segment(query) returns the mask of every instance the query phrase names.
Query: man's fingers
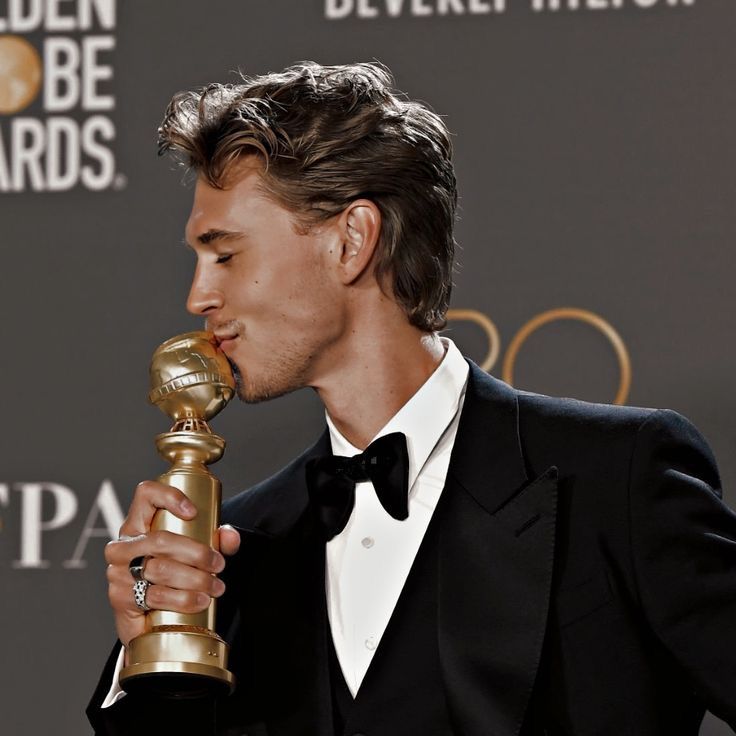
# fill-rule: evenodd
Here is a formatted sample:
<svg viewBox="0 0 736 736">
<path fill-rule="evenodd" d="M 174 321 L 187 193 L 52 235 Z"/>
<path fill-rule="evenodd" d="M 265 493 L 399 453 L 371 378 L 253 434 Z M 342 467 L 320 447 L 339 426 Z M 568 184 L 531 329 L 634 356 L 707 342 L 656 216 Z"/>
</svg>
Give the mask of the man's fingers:
<svg viewBox="0 0 736 736">
<path fill-rule="evenodd" d="M 211 573 L 220 573 L 224 568 L 225 562 L 222 555 L 208 546 L 187 537 L 164 530 L 160 530 L 141 535 L 127 540 L 113 540 L 106 545 L 105 556 L 108 564 L 127 567 L 130 561 L 138 556 L 149 557 L 162 557 L 176 560 L 186 565 Z"/>
<path fill-rule="evenodd" d="M 148 560 L 144 568 L 144 578 L 154 584 L 160 585 L 179 590 L 203 592 L 212 597 L 219 597 L 225 590 L 225 584 L 214 575 L 183 565 L 177 561 L 164 558 L 153 558 Z"/>
<path fill-rule="evenodd" d="M 211 598 L 207 593 L 174 589 L 158 585 L 152 585 L 147 589 L 146 601 L 150 608 L 185 613 L 196 613 L 202 611 L 209 605 Z"/>
<path fill-rule="evenodd" d="M 144 578 L 150 583 L 146 595 L 146 601 L 149 607 L 186 613 L 201 611 L 209 604 L 210 598 L 221 596 L 225 589 L 224 583 L 215 576 L 180 564 L 172 560 L 151 559 L 146 561 L 144 569 Z M 126 568 L 111 565 L 107 567 L 108 593 L 112 606 L 117 613 L 127 612 L 133 614 L 142 614 L 135 604 L 133 593 L 133 580 Z"/>
<path fill-rule="evenodd" d="M 154 481 L 143 481 L 137 487 L 126 519 L 120 530 L 120 535 L 135 536 L 149 531 L 154 514 L 160 509 L 165 509 L 181 519 L 188 520 L 196 516 L 196 508 L 181 491 L 173 487 Z"/>
<path fill-rule="evenodd" d="M 227 556 L 232 556 L 238 551 L 240 544 L 240 533 L 230 525 L 224 525 L 219 528 L 219 547 L 221 552 Z"/>
<path fill-rule="evenodd" d="M 210 604 L 211 596 L 202 591 L 180 590 L 161 585 L 150 585 L 146 592 L 146 604 L 152 609 L 171 611 L 182 613 L 197 613 L 203 611 Z M 108 586 L 108 596 L 113 609 L 119 614 L 132 615 L 136 618 L 143 613 L 135 604 L 133 594 L 132 585 L 116 583 Z"/>
</svg>

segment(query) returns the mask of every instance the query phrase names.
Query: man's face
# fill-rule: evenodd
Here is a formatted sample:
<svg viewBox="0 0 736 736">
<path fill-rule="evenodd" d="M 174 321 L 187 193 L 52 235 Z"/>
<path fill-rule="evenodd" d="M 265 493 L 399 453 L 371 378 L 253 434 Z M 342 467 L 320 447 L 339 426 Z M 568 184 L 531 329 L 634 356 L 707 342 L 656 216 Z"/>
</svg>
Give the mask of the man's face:
<svg viewBox="0 0 736 736">
<path fill-rule="evenodd" d="M 215 189 L 200 178 L 197 184 L 191 213 L 186 228 L 186 240 L 197 255 L 197 265 L 187 305 L 190 312 L 204 317 L 238 374 L 239 394 L 244 401 L 255 402 L 275 397 L 304 386 L 317 384 L 334 363 L 331 355 L 345 328 L 344 294 L 332 268 L 341 239 L 333 220 L 302 235 L 296 227 L 293 215 L 259 190 L 261 164 L 254 156 L 238 164 L 225 190 Z"/>
</svg>

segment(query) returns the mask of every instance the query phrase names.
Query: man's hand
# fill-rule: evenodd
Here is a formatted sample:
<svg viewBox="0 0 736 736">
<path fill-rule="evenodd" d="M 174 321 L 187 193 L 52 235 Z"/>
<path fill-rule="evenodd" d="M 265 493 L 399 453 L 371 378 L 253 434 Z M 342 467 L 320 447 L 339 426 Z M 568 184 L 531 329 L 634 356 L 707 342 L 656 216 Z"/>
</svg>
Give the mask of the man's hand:
<svg viewBox="0 0 736 736">
<path fill-rule="evenodd" d="M 184 521 L 196 517 L 196 509 L 183 493 L 177 489 L 154 481 L 144 481 L 137 486 L 128 514 L 120 530 L 120 539 L 112 541 L 106 546 L 105 557 L 107 562 L 108 596 L 113 609 L 118 636 L 126 648 L 131 640 L 145 631 L 145 613 L 135 606 L 133 595 L 133 579 L 129 570 L 130 561 L 139 556 L 146 557 L 144 576 L 151 584 L 147 591 L 146 602 L 150 608 L 186 613 L 198 613 L 208 606 L 212 597 L 219 597 L 225 590 L 225 584 L 215 576 L 226 567 L 223 555 L 233 555 L 241 545 L 239 533 L 230 526 L 222 526 L 218 531 L 220 552 L 187 537 L 166 531 L 151 531 L 152 518 L 158 509 L 165 509 Z"/>
</svg>

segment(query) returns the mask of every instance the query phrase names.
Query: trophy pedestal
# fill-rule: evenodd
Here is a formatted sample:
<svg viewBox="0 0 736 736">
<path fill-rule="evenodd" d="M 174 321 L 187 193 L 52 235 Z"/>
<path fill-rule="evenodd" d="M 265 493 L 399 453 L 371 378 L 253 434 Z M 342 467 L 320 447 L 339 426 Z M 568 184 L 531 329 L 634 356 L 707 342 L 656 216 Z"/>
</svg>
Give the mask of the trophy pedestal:
<svg viewBox="0 0 736 736">
<path fill-rule="evenodd" d="M 152 631 L 141 635 L 130 642 L 127 653 L 128 664 L 120 673 L 120 684 L 128 693 L 142 692 L 167 697 L 200 697 L 206 695 L 225 695 L 230 693 L 234 686 L 234 676 L 226 667 L 228 648 L 226 643 L 210 631 L 195 631 L 171 628 L 176 630 Z"/>
</svg>

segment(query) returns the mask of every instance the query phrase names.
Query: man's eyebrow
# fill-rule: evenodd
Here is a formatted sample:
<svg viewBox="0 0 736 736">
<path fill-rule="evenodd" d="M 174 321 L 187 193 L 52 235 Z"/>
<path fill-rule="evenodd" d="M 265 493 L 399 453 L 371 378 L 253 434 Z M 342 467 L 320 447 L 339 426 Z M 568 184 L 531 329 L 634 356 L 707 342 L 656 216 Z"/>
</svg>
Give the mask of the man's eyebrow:
<svg viewBox="0 0 736 736">
<path fill-rule="evenodd" d="M 201 245 L 207 245 L 216 241 L 225 241 L 237 239 L 244 236 L 244 232 L 233 231 L 218 229 L 211 229 L 197 236 L 196 239 Z M 183 240 L 185 245 L 189 245 L 185 235 Z"/>
</svg>

